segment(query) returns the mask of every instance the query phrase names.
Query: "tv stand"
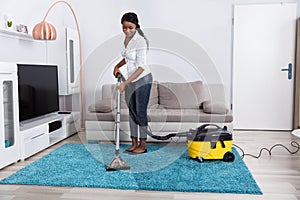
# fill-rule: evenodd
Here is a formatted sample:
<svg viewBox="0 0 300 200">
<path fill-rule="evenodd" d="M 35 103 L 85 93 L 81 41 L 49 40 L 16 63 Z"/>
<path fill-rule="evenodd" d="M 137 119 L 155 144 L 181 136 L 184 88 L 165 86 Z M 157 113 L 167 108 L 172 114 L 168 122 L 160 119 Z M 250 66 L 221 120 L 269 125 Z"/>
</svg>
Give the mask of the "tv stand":
<svg viewBox="0 0 300 200">
<path fill-rule="evenodd" d="M 33 119 L 28 120 L 21 123 L 20 122 L 21 150 L 21 159 L 23 160 L 56 143 L 76 133 L 78 128 L 80 127 L 80 114 L 75 112 L 71 112 L 71 114 L 59 114 L 56 112 L 43 116 Z"/>
</svg>

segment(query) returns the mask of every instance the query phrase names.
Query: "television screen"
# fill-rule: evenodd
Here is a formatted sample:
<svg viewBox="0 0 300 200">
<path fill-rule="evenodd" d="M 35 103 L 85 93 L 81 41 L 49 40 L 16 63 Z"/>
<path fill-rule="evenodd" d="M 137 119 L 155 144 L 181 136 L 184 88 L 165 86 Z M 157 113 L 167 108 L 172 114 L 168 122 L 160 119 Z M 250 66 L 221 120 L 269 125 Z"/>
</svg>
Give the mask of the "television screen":
<svg viewBox="0 0 300 200">
<path fill-rule="evenodd" d="M 19 120 L 22 121 L 40 116 L 54 112 L 59 111 L 58 82 L 58 76 L 57 67 L 58 66 L 54 65 L 18 64 L 18 83 L 19 105 Z"/>
</svg>

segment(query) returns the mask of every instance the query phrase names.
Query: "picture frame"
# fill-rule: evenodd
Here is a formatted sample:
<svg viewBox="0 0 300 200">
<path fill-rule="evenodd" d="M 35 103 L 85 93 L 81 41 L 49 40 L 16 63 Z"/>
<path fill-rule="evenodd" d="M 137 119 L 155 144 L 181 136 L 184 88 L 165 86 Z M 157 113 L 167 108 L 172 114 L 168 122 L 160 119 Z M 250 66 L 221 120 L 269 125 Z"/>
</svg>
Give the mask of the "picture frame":
<svg viewBox="0 0 300 200">
<path fill-rule="evenodd" d="M 28 27 L 26 25 L 20 24 L 18 27 L 18 32 L 20 32 L 28 34 Z"/>
</svg>

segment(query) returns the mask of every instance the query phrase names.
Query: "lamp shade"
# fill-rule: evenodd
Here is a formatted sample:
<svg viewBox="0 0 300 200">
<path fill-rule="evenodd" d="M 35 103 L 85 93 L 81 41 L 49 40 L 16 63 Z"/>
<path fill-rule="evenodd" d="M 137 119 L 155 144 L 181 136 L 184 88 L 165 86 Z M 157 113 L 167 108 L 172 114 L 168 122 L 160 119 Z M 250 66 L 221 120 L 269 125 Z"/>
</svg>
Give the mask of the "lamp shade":
<svg viewBox="0 0 300 200">
<path fill-rule="evenodd" d="M 43 22 L 38 23 L 34 28 L 32 32 L 33 38 L 37 40 L 56 40 L 56 31 L 54 26 L 50 24 L 45 21 L 41 21 Z"/>
</svg>

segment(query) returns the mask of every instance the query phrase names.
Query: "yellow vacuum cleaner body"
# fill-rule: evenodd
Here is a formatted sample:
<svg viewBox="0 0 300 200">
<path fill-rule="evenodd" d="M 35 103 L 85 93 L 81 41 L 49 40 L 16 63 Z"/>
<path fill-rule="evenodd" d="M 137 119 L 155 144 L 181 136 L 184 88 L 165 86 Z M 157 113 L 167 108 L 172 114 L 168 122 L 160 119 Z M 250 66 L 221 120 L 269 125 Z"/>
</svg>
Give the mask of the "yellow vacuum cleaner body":
<svg viewBox="0 0 300 200">
<path fill-rule="evenodd" d="M 193 159 L 197 160 L 201 162 L 204 160 L 222 160 L 226 162 L 230 162 L 234 161 L 234 155 L 232 152 L 232 136 L 231 132 L 227 131 L 227 127 L 225 126 L 222 128 L 214 124 L 205 124 L 195 129 L 190 129 L 190 133 L 188 137 L 188 155 Z"/>
</svg>

